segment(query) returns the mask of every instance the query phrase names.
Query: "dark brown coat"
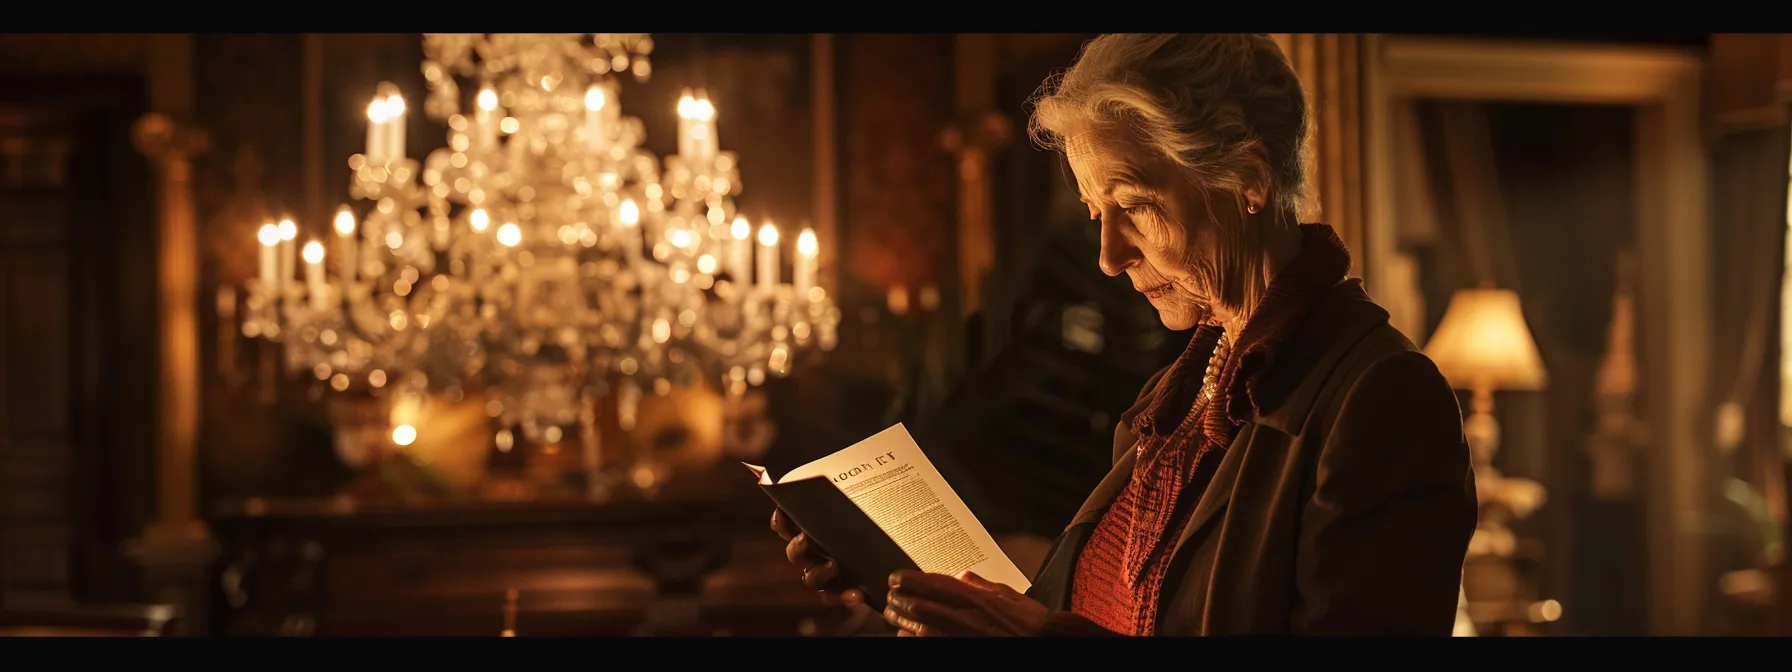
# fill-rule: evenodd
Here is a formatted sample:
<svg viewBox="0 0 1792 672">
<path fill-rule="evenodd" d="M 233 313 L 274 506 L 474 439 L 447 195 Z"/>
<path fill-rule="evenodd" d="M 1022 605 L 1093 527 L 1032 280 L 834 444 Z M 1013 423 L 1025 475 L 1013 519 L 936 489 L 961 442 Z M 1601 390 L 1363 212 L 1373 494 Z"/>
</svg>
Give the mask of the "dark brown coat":
<svg viewBox="0 0 1792 672">
<path fill-rule="evenodd" d="M 1256 416 L 1242 427 L 1224 455 L 1179 537 L 1159 603 L 1158 634 L 1172 636 L 1267 634 L 1324 635 L 1450 635 L 1455 619 L 1461 568 L 1477 517 L 1475 489 L 1456 395 L 1434 364 L 1387 322 L 1388 314 L 1370 300 L 1357 281 L 1347 281 L 1327 291 L 1280 349 L 1255 386 Z M 1098 521 L 1132 475 L 1135 455 L 1129 420 L 1146 406 L 1159 380 L 1155 377 L 1115 429 L 1114 466 L 1053 546 L 1028 595 L 1056 610 L 1067 610 L 1075 561 Z M 1075 634 L 1075 627 L 1053 627 L 1054 634 Z M 1055 625 L 1082 620 L 1055 617 Z"/>
</svg>

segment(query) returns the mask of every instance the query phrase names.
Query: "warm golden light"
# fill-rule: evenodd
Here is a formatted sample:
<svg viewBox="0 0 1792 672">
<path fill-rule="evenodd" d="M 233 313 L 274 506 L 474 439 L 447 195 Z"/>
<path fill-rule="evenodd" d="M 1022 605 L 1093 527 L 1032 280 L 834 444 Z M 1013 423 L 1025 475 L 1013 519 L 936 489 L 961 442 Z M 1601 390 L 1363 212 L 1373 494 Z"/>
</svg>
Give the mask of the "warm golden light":
<svg viewBox="0 0 1792 672">
<path fill-rule="evenodd" d="M 691 232 L 685 229 L 673 229 L 668 236 L 673 246 L 680 248 L 688 246 L 691 241 Z"/>
<path fill-rule="evenodd" d="M 392 439 L 395 444 L 399 446 L 408 446 L 415 442 L 417 435 L 417 430 L 412 426 L 407 424 L 395 427 L 392 432 Z"/>
<path fill-rule="evenodd" d="M 356 229 L 356 221 L 353 213 L 348 207 L 344 206 L 337 213 L 334 220 L 334 228 L 341 235 L 345 236 L 352 235 Z"/>
<path fill-rule="evenodd" d="M 305 262 L 309 264 L 321 264 L 325 255 L 325 251 L 323 245 L 316 241 L 309 241 L 303 248 L 301 254 Z"/>
<path fill-rule="evenodd" d="M 403 97 L 399 94 L 394 93 L 388 96 L 385 100 L 385 112 L 388 118 L 403 115 L 406 111 L 406 105 Z"/>
<path fill-rule="evenodd" d="M 682 118 L 703 121 L 707 121 L 715 118 L 715 109 L 712 103 L 705 98 L 694 96 L 688 92 L 679 99 L 677 106 L 677 114 Z"/>
<path fill-rule="evenodd" d="M 284 241 L 295 240 L 297 232 L 295 223 L 290 219 L 284 219 L 278 223 L 278 231 L 280 239 Z"/>
<path fill-rule="evenodd" d="M 639 206 L 631 199 L 623 201 L 619 208 L 619 214 L 622 224 L 626 226 L 634 226 L 638 224 L 640 215 Z"/>
<path fill-rule="evenodd" d="M 744 240 L 748 239 L 751 233 L 751 228 L 747 219 L 743 216 L 737 216 L 731 226 L 731 234 L 734 239 L 739 240 Z"/>
<path fill-rule="evenodd" d="M 587 91 L 584 98 L 584 104 L 587 110 L 592 111 L 597 111 L 603 109 L 606 103 L 606 97 L 604 89 L 601 86 L 593 85 Z"/>
<path fill-rule="evenodd" d="M 1486 289 L 1459 290 L 1451 299 L 1441 322 L 1424 350 L 1433 360 L 1453 386 L 1459 389 L 1538 390 L 1547 385 L 1546 373 L 1522 312 L 1518 295 L 1510 290 Z"/>
<path fill-rule="evenodd" d="M 798 236 L 796 247 L 799 254 L 808 257 L 812 257 L 818 254 L 818 241 L 813 231 L 805 228 Z"/>
<path fill-rule="evenodd" d="M 277 226 L 271 223 L 267 223 L 260 227 L 258 231 L 257 237 L 260 243 L 265 246 L 270 247 L 277 245 L 280 241 L 280 233 Z"/>
<path fill-rule="evenodd" d="M 476 232 L 484 232 L 489 226 L 490 221 L 488 212 L 482 208 L 474 208 L 469 215 L 469 223 L 472 229 Z"/>
<path fill-rule="evenodd" d="M 774 224 L 770 223 L 765 223 L 760 229 L 758 235 L 758 239 L 761 245 L 768 246 L 773 246 L 778 244 L 779 238 L 779 233 Z"/>
<path fill-rule="evenodd" d="M 708 253 L 700 256 L 697 262 L 697 268 L 700 273 L 707 274 L 714 274 L 718 266 L 716 258 Z"/>
<path fill-rule="evenodd" d="M 375 124 L 380 124 L 385 122 L 392 116 L 389 111 L 387 101 L 383 99 L 376 99 L 369 104 L 367 115 L 370 121 Z"/>
<path fill-rule="evenodd" d="M 484 88 L 476 95 L 476 104 L 480 109 L 488 112 L 496 110 L 499 101 L 497 93 L 492 88 Z"/>
<path fill-rule="evenodd" d="M 514 223 L 506 223 L 498 228 L 496 235 L 497 241 L 501 244 L 507 247 L 515 247 L 521 242 L 521 234 L 520 227 Z"/>
</svg>

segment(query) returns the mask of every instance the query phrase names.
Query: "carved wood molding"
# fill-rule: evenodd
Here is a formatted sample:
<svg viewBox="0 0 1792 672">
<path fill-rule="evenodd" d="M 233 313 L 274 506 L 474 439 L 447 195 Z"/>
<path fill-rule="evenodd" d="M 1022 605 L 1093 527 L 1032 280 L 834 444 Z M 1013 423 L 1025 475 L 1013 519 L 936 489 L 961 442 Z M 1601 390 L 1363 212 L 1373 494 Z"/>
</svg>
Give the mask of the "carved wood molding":
<svg viewBox="0 0 1792 672">
<path fill-rule="evenodd" d="M 158 168 L 168 169 L 178 165 L 185 166 L 192 159 L 209 151 L 210 139 L 206 132 L 190 124 L 178 121 L 165 114 L 151 113 L 138 120 L 132 130 L 133 144 L 140 152 L 153 161 Z M 190 174 L 179 174 L 176 178 L 182 180 L 190 179 Z"/>
</svg>

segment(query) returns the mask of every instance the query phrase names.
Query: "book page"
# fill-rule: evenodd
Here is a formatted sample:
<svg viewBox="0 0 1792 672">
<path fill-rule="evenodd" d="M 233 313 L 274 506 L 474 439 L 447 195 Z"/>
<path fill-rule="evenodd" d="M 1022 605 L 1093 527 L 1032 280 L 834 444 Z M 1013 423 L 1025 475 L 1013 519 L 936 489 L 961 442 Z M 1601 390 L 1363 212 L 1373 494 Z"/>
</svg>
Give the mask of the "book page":
<svg viewBox="0 0 1792 672">
<path fill-rule="evenodd" d="M 855 445 L 791 471 L 778 480 L 782 483 L 812 477 L 827 477 L 925 571 L 956 576 L 965 570 L 1024 593 L 1031 586 L 1027 578 L 1012 562 L 931 463 L 902 424 L 898 424 Z"/>
</svg>

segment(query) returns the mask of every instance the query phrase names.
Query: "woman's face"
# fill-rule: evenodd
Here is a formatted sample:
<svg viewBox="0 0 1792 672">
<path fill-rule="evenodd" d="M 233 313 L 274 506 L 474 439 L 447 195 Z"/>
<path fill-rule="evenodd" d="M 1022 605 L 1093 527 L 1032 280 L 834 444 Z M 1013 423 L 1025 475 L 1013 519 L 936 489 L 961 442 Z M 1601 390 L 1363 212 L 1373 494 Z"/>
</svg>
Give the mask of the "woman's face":
<svg viewBox="0 0 1792 672">
<path fill-rule="evenodd" d="M 1147 297 L 1168 329 L 1185 331 L 1211 319 L 1212 307 L 1221 295 L 1221 232 L 1202 193 L 1173 162 L 1156 156 L 1132 140 L 1113 133 L 1087 132 L 1066 139 L 1066 156 L 1076 178 L 1082 201 L 1089 207 L 1092 218 L 1100 221 L 1100 268 L 1111 277 L 1126 273 L 1134 288 Z"/>
</svg>

